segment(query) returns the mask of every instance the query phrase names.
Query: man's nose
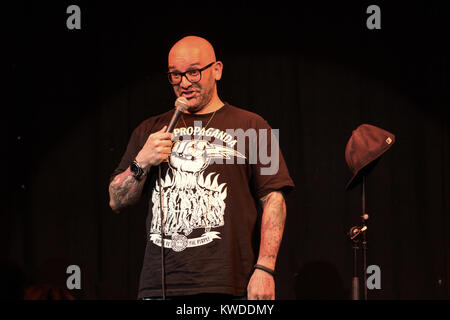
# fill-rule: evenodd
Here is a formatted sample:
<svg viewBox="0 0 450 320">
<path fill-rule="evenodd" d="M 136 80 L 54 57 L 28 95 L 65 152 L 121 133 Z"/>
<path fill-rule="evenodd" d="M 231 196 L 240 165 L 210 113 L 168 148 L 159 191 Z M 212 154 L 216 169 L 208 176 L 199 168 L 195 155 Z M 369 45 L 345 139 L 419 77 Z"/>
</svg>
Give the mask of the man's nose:
<svg viewBox="0 0 450 320">
<path fill-rule="evenodd" d="M 183 88 L 187 88 L 191 86 L 193 84 L 187 79 L 186 75 L 183 75 L 181 80 L 180 85 Z"/>
</svg>

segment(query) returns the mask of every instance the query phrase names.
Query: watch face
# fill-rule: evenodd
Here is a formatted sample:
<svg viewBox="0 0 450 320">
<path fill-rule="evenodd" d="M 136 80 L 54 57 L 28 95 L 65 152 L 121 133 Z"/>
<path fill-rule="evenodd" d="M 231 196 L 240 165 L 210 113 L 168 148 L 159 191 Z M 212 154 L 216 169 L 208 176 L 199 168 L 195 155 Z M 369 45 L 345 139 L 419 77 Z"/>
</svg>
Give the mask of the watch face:
<svg viewBox="0 0 450 320">
<path fill-rule="evenodd" d="M 130 171 L 132 172 L 135 177 L 139 177 L 141 176 L 143 172 L 141 168 L 134 162 L 130 165 Z"/>
</svg>

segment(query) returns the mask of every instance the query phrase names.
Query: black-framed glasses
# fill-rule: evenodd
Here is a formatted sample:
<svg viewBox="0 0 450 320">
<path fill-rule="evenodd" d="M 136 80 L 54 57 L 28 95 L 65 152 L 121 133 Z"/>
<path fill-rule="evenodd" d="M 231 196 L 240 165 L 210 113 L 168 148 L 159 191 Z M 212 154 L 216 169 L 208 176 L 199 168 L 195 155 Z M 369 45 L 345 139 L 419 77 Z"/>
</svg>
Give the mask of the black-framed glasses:
<svg viewBox="0 0 450 320">
<path fill-rule="evenodd" d="M 194 69 L 188 70 L 185 72 L 168 72 L 168 76 L 169 82 L 173 85 L 178 85 L 182 80 L 183 76 L 185 76 L 189 82 L 194 83 L 199 82 L 201 79 L 201 72 L 207 69 L 212 66 L 215 62 L 211 62 L 211 63 L 204 67 L 200 69 Z"/>
</svg>

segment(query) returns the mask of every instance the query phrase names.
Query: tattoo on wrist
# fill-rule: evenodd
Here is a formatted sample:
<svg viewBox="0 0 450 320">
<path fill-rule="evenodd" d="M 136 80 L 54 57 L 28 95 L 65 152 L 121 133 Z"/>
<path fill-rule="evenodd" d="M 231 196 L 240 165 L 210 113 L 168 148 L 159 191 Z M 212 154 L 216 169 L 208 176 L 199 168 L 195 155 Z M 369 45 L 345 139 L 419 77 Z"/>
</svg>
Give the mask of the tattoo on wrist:
<svg viewBox="0 0 450 320">
<path fill-rule="evenodd" d="M 124 176 L 118 175 L 113 181 L 110 186 L 111 193 L 111 197 L 113 197 L 116 203 L 118 208 L 121 208 L 133 202 L 138 194 L 139 188 L 138 189 L 139 182 L 135 179 L 133 177 L 131 173 Z"/>
</svg>

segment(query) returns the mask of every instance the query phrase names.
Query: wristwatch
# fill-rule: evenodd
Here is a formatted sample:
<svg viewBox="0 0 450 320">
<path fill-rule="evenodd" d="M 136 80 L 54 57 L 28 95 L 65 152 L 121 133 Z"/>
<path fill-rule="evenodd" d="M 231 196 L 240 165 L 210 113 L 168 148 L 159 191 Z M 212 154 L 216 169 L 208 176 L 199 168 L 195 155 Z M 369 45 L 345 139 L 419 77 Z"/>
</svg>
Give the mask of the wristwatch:
<svg viewBox="0 0 450 320">
<path fill-rule="evenodd" d="M 133 177 L 137 180 L 139 180 L 145 175 L 145 171 L 143 169 L 135 159 L 130 165 L 130 170 L 133 175 Z"/>
</svg>

